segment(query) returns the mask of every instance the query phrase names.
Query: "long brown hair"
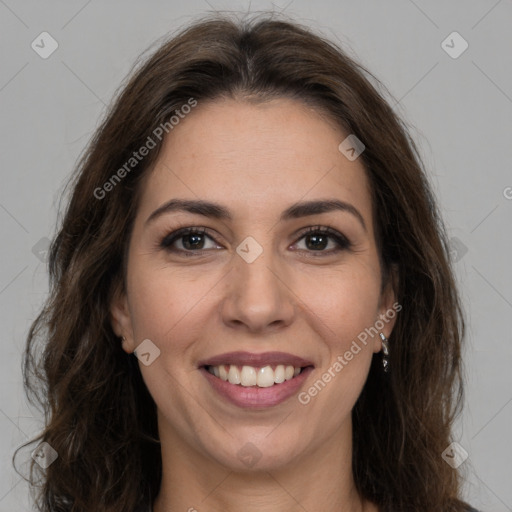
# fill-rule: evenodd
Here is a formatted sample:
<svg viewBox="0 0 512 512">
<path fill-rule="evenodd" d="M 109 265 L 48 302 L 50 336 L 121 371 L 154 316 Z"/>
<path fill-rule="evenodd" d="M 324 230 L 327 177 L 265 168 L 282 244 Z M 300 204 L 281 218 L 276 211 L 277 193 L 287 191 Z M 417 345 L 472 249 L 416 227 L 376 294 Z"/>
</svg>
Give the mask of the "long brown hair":
<svg viewBox="0 0 512 512">
<path fill-rule="evenodd" d="M 379 505 L 383 511 L 447 512 L 467 510 L 461 498 L 461 476 L 440 455 L 450 443 L 452 424 L 460 412 L 463 396 L 461 360 L 464 320 L 449 258 L 446 232 L 417 149 L 405 125 L 382 96 L 379 81 L 338 46 L 295 22 L 267 14 L 242 21 L 225 15 L 202 18 L 159 46 L 151 56 L 138 64 L 116 98 L 80 160 L 72 179 L 70 200 L 49 254 L 50 295 L 29 331 L 23 363 L 24 382 L 29 399 L 40 404 L 45 415 L 45 430 L 30 443 L 47 442 L 59 456 L 44 472 L 35 462 L 31 462 L 30 483 L 40 485 L 37 503 L 41 512 L 130 511 L 150 504 L 159 491 L 162 469 L 155 405 L 141 377 L 136 357 L 125 353 L 110 324 L 110 302 L 116 290 L 124 288 L 127 249 L 142 183 L 158 156 L 162 141 L 153 136 L 156 147 L 127 171 L 126 163 L 156 130 L 186 103 L 227 98 L 261 101 L 277 97 L 291 97 L 315 107 L 348 134 L 355 134 L 367 147 L 361 156 L 371 186 L 374 218 L 384 277 L 393 280 L 397 301 L 403 306 L 390 337 L 390 374 L 383 374 L 379 356 L 374 358 L 366 384 L 353 410 L 353 472 L 359 494 Z"/>
</svg>

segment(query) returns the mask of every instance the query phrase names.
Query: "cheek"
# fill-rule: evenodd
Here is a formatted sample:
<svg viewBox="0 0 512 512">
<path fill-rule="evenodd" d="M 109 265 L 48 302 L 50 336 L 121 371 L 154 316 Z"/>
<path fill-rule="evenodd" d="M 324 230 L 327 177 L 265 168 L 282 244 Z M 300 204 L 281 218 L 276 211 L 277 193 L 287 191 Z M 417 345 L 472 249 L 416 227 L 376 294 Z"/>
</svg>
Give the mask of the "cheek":
<svg viewBox="0 0 512 512">
<path fill-rule="evenodd" d="M 137 344 L 146 339 L 151 340 L 160 350 L 159 357 L 149 366 L 139 365 L 145 383 L 158 408 L 181 425 L 184 430 L 187 425 L 194 424 L 198 419 L 190 416 L 189 394 L 194 392 L 191 386 L 184 392 L 182 386 L 188 379 L 193 363 L 194 342 L 204 336 L 204 318 L 207 314 L 208 303 L 207 299 L 209 291 L 217 281 L 206 272 L 194 278 L 162 265 L 158 267 L 147 265 L 144 269 L 141 265 L 138 269 L 134 267 L 128 283 L 133 331 Z"/>
<path fill-rule="evenodd" d="M 376 322 L 380 289 L 378 281 L 369 272 L 360 272 L 342 272 L 322 280 L 311 280 L 308 293 L 303 287 L 302 295 L 310 310 L 310 322 L 315 322 L 315 330 L 320 334 L 319 351 L 325 354 L 322 358 L 322 367 L 317 369 L 315 377 L 297 398 L 310 419 L 308 423 L 302 426 L 302 435 L 314 437 L 319 428 L 333 433 L 349 416 L 362 390 L 367 378 L 373 355 L 373 338 L 368 335 L 363 343 L 364 336 L 357 338 Z"/>
<path fill-rule="evenodd" d="M 162 344 L 168 339 L 173 339 L 173 345 L 178 344 L 182 336 L 176 336 L 178 332 L 182 333 L 185 327 L 189 328 L 195 324 L 194 320 L 201 311 L 201 304 L 216 281 L 212 273 L 202 272 L 194 277 L 193 273 L 183 273 L 164 266 L 157 268 L 149 266 L 145 268 L 140 264 L 138 271 L 135 267 L 129 282 L 130 310 L 134 334 L 137 340 L 148 338 Z"/>
<path fill-rule="evenodd" d="M 311 311 L 310 316 L 317 319 L 316 322 L 326 335 L 325 339 L 330 340 L 330 344 L 333 349 L 342 350 L 363 331 L 373 325 L 377 319 L 380 290 L 379 276 L 374 272 L 369 272 L 367 266 L 360 265 L 359 267 L 347 268 L 321 275 L 300 276 L 297 281 L 297 294 L 305 305 Z"/>
</svg>

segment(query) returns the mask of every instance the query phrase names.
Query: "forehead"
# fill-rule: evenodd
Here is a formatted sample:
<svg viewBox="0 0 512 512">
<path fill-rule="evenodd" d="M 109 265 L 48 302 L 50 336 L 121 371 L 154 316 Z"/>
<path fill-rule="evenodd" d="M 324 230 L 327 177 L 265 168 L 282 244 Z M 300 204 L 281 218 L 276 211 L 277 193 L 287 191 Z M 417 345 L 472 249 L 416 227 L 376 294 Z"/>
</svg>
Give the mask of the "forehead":
<svg viewBox="0 0 512 512">
<path fill-rule="evenodd" d="M 313 109 L 296 100 L 282 98 L 256 104 L 237 100 L 223 100 L 199 104 L 196 108 L 176 125 L 166 138 L 156 163 L 144 184 L 139 207 L 140 214 L 147 218 L 155 208 L 172 198 L 205 199 L 225 204 L 238 215 L 248 218 L 256 215 L 273 219 L 288 205 L 304 200 L 335 198 L 353 203 L 360 211 L 371 226 L 371 197 L 365 169 L 360 159 L 350 161 L 337 149 L 347 134 Z"/>
</svg>

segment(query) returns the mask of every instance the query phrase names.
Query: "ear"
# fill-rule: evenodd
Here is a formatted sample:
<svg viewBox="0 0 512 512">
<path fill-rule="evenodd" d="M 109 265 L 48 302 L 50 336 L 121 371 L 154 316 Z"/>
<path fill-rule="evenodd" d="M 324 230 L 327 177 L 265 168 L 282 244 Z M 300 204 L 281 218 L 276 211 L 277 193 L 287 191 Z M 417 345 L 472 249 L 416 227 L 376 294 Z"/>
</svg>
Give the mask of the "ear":
<svg viewBox="0 0 512 512">
<path fill-rule="evenodd" d="M 122 345 L 123 350 L 128 353 L 132 353 L 135 349 L 131 315 L 126 294 L 121 284 L 115 288 L 110 304 L 110 318 L 112 327 L 114 332 L 117 336 L 126 338 Z"/>
<path fill-rule="evenodd" d="M 392 264 L 390 268 L 386 281 L 382 290 L 380 299 L 378 317 L 376 320 L 376 326 L 380 333 L 381 332 L 388 338 L 389 338 L 396 322 L 397 316 L 402 307 L 396 300 L 396 292 L 398 289 L 399 276 L 397 264 Z M 382 342 L 379 336 L 375 336 L 374 352 L 379 352 L 382 348 Z"/>
</svg>

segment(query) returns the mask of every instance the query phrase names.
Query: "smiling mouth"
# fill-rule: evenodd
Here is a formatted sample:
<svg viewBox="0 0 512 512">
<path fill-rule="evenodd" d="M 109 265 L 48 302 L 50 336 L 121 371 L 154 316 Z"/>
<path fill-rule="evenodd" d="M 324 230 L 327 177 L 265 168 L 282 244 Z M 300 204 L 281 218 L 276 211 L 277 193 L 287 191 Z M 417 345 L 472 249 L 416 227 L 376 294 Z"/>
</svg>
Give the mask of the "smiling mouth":
<svg viewBox="0 0 512 512">
<path fill-rule="evenodd" d="M 259 387 L 261 388 L 272 387 L 293 379 L 299 375 L 307 368 L 312 366 L 299 367 L 281 364 L 275 365 L 267 365 L 262 367 L 248 366 L 247 365 L 241 366 L 229 364 L 223 365 L 205 365 L 204 367 L 209 373 L 222 380 L 231 384 L 243 387 Z"/>
</svg>

